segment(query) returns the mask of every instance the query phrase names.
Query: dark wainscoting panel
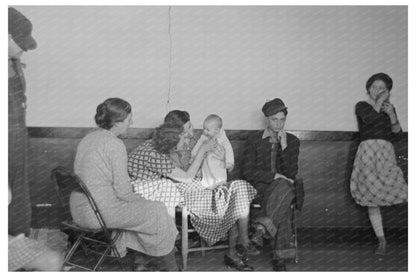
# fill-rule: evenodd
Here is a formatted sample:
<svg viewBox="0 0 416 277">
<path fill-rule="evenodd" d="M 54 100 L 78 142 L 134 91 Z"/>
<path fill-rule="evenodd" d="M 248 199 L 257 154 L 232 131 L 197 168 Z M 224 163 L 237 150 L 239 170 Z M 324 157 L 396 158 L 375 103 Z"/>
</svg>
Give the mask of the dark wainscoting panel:
<svg viewBox="0 0 416 277">
<path fill-rule="evenodd" d="M 292 131 L 301 141 L 301 145 L 299 161 L 299 177 L 304 178 L 305 188 L 305 201 L 303 211 L 299 215 L 298 227 L 314 227 L 369 227 L 369 222 L 366 209 L 355 204 L 349 190 L 349 180 L 355 155 L 358 145 L 357 132 L 305 131 Z M 89 128 L 29 127 L 29 138 L 28 177 L 30 186 L 33 209 L 33 219 L 32 226 L 37 227 L 58 227 L 61 219 L 56 208 L 58 201 L 49 175 L 52 169 L 58 165 L 62 165 L 72 169 L 77 145 L 83 137 L 94 129 Z M 235 153 L 236 165 L 234 171 L 229 175 L 229 179 L 234 180 L 241 177 L 241 154 L 246 138 L 255 131 L 249 130 L 227 130 L 227 134 L 232 144 Z M 398 206 L 382 208 L 383 218 L 386 227 L 407 227 L 407 205 L 398 205 Z M 145 140 L 150 138 L 153 130 L 148 128 L 133 128 L 122 138 L 126 145 L 128 152 Z M 404 133 L 403 138 L 394 144 L 396 151 L 398 163 L 407 179 L 407 133 Z M 200 134 L 201 130 L 196 130 L 196 135 Z"/>
</svg>

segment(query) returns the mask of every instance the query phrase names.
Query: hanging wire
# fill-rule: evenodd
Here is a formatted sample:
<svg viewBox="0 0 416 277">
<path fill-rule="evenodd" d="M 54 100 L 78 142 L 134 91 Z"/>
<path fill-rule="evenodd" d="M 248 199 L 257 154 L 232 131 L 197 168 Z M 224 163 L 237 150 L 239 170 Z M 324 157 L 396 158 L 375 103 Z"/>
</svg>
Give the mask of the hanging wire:
<svg viewBox="0 0 416 277">
<path fill-rule="evenodd" d="M 166 104 L 166 112 L 167 114 L 170 110 L 170 105 L 171 89 L 172 69 L 172 43 L 171 24 L 171 6 L 169 6 L 168 11 L 168 27 L 169 47 L 169 59 L 168 78 L 168 88 Z"/>
</svg>

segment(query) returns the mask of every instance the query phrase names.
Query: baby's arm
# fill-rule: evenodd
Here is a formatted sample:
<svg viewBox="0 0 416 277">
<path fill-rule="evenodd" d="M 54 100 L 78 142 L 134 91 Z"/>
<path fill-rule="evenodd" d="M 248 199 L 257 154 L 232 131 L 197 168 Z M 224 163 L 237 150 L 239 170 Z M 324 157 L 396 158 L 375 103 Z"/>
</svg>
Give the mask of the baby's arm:
<svg viewBox="0 0 416 277">
<path fill-rule="evenodd" d="M 225 151 L 225 162 L 226 168 L 228 171 L 229 172 L 233 170 L 234 166 L 234 155 L 232 146 L 229 140 L 224 133 L 222 146 L 223 144 Z"/>
</svg>

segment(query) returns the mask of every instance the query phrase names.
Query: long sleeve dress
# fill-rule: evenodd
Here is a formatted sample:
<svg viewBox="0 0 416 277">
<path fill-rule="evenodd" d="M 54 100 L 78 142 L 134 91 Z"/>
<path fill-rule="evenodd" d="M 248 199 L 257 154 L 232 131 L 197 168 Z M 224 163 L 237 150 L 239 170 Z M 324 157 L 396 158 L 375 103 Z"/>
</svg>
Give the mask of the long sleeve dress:
<svg viewBox="0 0 416 277">
<path fill-rule="evenodd" d="M 133 192 L 127 170 L 127 152 L 123 142 L 108 130 L 100 129 L 89 134 L 81 140 L 77 150 L 74 166 L 74 171 L 88 187 L 108 227 L 113 228 L 125 229 L 121 237 L 117 240 L 116 244 L 122 256 L 126 253 L 126 247 L 154 256 L 160 256 L 165 255 L 172 251 L 177 233 L 176 227 L 168 214 L 165 206 L 160 202 L 147 200 Z M 97 228 L 99 225 L 86 197 L 82 194 L 73 191 L 70 200 L 71 213 L 75 222 L 84 227 Z"/>
<path fill-rule="evenodd" d="M 354 162 L 350 183 L 351 194 L 358 205 L 365 206 L 387 206 L 407 202 L 408 196 L 408 186 L 404 179 L 402 171 L 397 165 L 394 148 L 391 142 L 397 134 L 393 134 L 389 116 L 383 112 L 377 112 L 368 102 L 362 101 L 356 104 L 356 114 L 358 122 L 361 142 L 358 148 Z"/>
</svg>

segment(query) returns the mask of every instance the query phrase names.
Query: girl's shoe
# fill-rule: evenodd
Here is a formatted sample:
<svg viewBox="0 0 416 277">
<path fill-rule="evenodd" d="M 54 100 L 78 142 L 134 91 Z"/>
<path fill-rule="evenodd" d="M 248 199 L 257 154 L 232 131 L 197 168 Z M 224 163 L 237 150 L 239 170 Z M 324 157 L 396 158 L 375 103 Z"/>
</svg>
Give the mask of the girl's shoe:
<svg viewBox="0 0 416 277">
<path fill-rule="evenodd" d="M 287 271 L 285 264 L 282 260 L 278 259 L 273 259 L 272 261 L 273 271 Z"/>
<path fill-rule="evenodd" d="M 380 242 L 376 250 L 375 249 L 375 254 L 378 255 L 382 256 L 386 255 L 386 242 Z"/>
<path fill-rule="evenodd" d="M 235 260 L 231 258 L 226 254 L 224 256 L 224 263 L 228 268 L 232 268 L 237 270 L 240 271 L 253 271 L 254 269 L 252 266 L 248 265 L 247 261 L 245 262 L 239 259 L 240 260 Z"/>
</svg>

